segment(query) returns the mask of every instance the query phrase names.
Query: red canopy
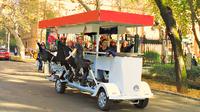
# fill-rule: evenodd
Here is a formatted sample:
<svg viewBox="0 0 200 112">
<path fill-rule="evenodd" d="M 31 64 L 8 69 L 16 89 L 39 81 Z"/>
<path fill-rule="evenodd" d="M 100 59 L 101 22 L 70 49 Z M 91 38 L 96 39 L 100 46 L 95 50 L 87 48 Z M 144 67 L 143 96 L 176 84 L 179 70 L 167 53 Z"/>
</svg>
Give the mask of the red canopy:
<svg viewBox="0 0 200 112">
<path fill-rule="evenodd" d="M 91 11 L 83 13 L 67 16 L 56 18 L 51 19 L 47 20 L 43 20 L 39 22 L 39 28 L 48 28 L 50 27 L 70 25 L 79 24 L 93 23 L 102 22 L 107 22 L 123 24 L 132 25 L 148 26 L 152 26 L 154 21 L 153 20 L 153 16 L 146 15 L 134 14 L 122 12 L 111 11 L 105 10 L 93 10 L 95 11 Z"/>
</svg>

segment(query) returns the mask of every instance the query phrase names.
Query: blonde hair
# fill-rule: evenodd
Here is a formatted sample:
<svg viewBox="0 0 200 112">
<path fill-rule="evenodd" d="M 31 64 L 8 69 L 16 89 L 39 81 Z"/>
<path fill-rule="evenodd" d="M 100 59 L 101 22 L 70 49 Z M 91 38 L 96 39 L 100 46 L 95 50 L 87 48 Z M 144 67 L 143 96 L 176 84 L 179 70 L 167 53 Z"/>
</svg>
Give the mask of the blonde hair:
<svg viewBox="0 0 200 112">
<path fill-rule="evenodd" d="M 109 42 L 108 41 L 104 41 L 102 44 L 102 46 L 107 46 L 108 47 Z"/>
</svg>

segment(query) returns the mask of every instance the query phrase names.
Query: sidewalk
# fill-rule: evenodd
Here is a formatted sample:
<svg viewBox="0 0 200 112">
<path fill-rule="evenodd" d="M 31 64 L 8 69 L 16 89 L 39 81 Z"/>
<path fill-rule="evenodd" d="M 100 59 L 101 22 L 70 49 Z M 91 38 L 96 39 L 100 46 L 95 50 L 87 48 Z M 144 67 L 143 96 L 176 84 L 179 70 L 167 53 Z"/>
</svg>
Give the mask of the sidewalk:
<svg viewBox="0 0 200 112">
<path fill-rule="evenodd" d="M 28 57 L 30 56 L 26 56 L 25 59 L 23 59 L 19 56 L 17 56 L 11 55 L 10 58 L 11 61 L 26 62 L 33 62 L 37 61 L 33 58 Z"/>
</svg>

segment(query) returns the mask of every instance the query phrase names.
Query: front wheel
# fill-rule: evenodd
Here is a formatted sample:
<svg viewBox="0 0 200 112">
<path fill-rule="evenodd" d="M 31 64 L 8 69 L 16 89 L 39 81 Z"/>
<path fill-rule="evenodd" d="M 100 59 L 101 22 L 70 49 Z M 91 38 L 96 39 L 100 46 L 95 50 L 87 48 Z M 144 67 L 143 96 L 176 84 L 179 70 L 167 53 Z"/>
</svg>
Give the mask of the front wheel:
<svg viewBox="0 0 200 112">
<path fill-rule="evenodd" d="M 106 111 L 109 110 L 109 99 L 106 94 L 105 90 L 102 89 L 102 91 L 101 89 L 98 95 L 98 99 L 97 104 L 100 110 L 101 109 L 102 111 Z"/>
<path fill-rule="evenodd" d="M 66 83 L 65 82 L 61 82 L 61 80 L 57 79 L 55 83 L 55 88 L 56 92 L 61 94 L 65 92 Z"/>
<path fill-rule="evenodd" d="M 141 108 L 141 109 L 146 107 L 148 105 L 149 99 L 150 98 L 147 98 L 145 99 L 137 101 L 140 103 L 137 104 L 133 104 L 136 106 L 134 107 L 140 108 Z"/>
</svg>

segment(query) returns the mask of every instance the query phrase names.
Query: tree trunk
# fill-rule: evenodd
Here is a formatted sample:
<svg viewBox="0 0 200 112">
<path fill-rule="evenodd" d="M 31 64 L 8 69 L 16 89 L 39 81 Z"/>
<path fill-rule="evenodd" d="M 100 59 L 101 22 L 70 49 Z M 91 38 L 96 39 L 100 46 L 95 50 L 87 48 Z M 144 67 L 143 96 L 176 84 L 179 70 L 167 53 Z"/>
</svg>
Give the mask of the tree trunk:
<svg viewBox="0 0 200 112">
<path fill-rule="evenodd" d="M 9 32 L 13 35 L 16 41 L 16 44 L 19 49 L 19 53 L 22 59 L 26 58 L 25 57 L 25 48 L 23 43 L 20 37 L 16 32 L 16 31 L 10 28 L 8 28 Z"/>
<path fill-rule="evenodd" d="M 166 44 L 166 40 L 164 38 L 165 34 L 164 36 L 164 32 L 161 28 L 161 27 L 158 28 L 159 32 L 159 36 L 162 41 L 162 46 L 161 59 L 161 63 L 166 64 L 167 62 L 167 53 Z"/>
<path fill-rule="evenodd" d="M 176 82 L 177 91 L 183 93 L 181 92 L 185 92 L 187 89 L 187 75 L 186 71 L 185 64 L 183 56 L 183 52 L 181 43 L 181 39 L 178 32 L 176 25 L 176 22 L 173 16 L 171 8 L 166 6 L 163 2 L 162 0 L 155 0 L 156 3 L 160 11 L 160 13 L 162 17 L 164 22 L 165 22 L 168 33 L 169 32 L 168 34 L 172 43 L 173 50 L 174 54 L 175 64 Z"/>
<path fill-rule="evenodd" d="M 197 42 L 199 49 L 200 47 L 200 42 L 198 38 L 195 26 L 195 18 L 197 20 L 199 25 L 200 25 L 200 22 L 199 22 L 197 17 L 196 16 L 193 6 L 193 1 L 191 0 L 187 0 L 189 4 L 191 13 L 192 26 L 192 30 L 195 38 L 196 43 Z"/>
<path fill-rule="evenodd" d="M 195 38 L 195 42 L 196 41 L 199 48 L 200 48 L 200 42 L 198 38 L 197 33 L 195 26 L 195 23 L 192 19 L 192 30 Z"/>
</svg>

